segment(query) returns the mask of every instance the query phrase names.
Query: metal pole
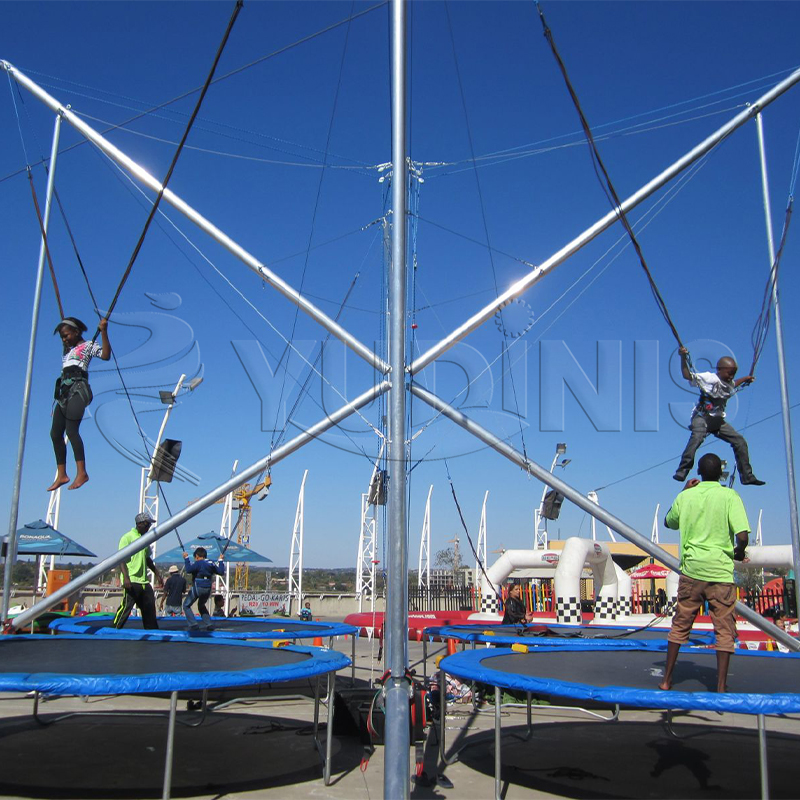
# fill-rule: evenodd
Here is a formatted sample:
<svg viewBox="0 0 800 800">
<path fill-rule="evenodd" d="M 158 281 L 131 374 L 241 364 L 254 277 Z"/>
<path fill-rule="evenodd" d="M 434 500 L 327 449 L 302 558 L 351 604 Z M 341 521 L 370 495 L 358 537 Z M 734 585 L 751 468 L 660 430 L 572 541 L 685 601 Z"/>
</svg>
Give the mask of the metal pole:
<svg viewBox="0 0 800 800">
<path fill-rule="evenodd" d="M 164 189 L 163 199 L 209 235 L 268 283 L 310 316 L 381 373 L 388 372 L 388 365 L 376 354 L 352 335 L 266 266 L 169 189 Z M 157 193 L 163 189 L 161 183 L 149 173 L 19 70 L 7 61 L 0 61 L 0 68 L 5 69 L 11 77 L 52 110 L 63 115 L 65 120 L 135 178 Z"/>
<path fill-rule="evenodd" d="M 67 598 L 77 590 L 99 578 L 103 574 L 197 515 L 246 481 L 279 462 L 342 421 L 350 415 L 386 392 L 390 386 L 389 382 L 384 381 L 364 393 L 332 414 L 319 421 L 268 455 L 208 493 L 157 526 L 130 545 L 114 553 L 54 593 L 15 617 L 10 623 L 12 629 L 19 629 L 59 602 Z"/>
<path fill-rule="evenodd" d="M 795 578 L 795 596 L 796 608 L 800 609 L 800 538 L 800 529 L 792 437 L 788 382 L 787 378 L 782 323 L 777 279 L 773 283 L 773 294 L 772 299 L 774 307 L 778 366 L 780 386 L 783 430 L 786 458 L 786 466 L 789 500 L 790 528 L 793 557 L 793 567 Z M 766 161 L 762 118 L 759 113 L 756 118 L 761 169 L 763 197 L 770 264 L 771 270 L 775 260 L 775 250 Z"/>
<path fill-rule="evenodd" d="M 523 278 L 516 282 L 505 292 L 420 356 L 407 369 L 414 375 L 464 338 L 472 331 L 494 316 L 497 312 L 536 283 L 548 273 L 616 222 L 619 215 L 614 209 Z M 752 118 L 761 110 L 790 88 L 800 81 L 800 69 L 796 71 L 765 94 L 640 189 L 621 204 L 622 210 L 627 213 L 709 151 L 723 139 Z"/>
<path fill-rule="evenodd" d="M 8 615 L 13 567 L 16 560 L 17 544 L 16 533 L 18 522 L 19 501 L 23 463 L 24 459 L 34 360 L 46 254 L 45 235 L 42 234 L 35 286 L 30 335 L 19 431 L 17 458 L 15 468 L 12 492 L 2 598 L 2 608 L 0 612 L 0 620 L 6 620 Z M 46 192 L 46 199 L 43 220 L 44 234 L 47 232 L 50 214 L 60 133 L 61 116 L 58 112 L 55 119 Z"/>
<path fill-rule="evenodd" d="M 759 739 L 759 755 L 761 796 L 762 800 L 768 800 L 769 796 L 769 782 L 765 717 L 763 714 L 757 714 L 757 720 Z"/>
<path fill-rule="evenodd" d="M 162 800 L 170 800 L 171 794 L 171 790 L 174 754 L 174 740 L 178 693 L 177 691 L 173 691 L 170 696 L 170 705 L 168 729 L 162 795 Z"/>
<path fill-rule="evenodd" d="M 525 457 L 505 442 L 436 396 L 412 382 L 411 387 L 412 393 L 508 459 L 542 482 L 554 489 L 581 509 L 607 526 L 674 571 L 679 572 L 679 563 L 677 559 L 608 511 L 590 500 L 577 490 L 549 472 L 545 468 Z M 800 651 L 800 642 L 742 603 L 737 601 L 736 608 L 737 613 L 758 628 L 793 651 Z"/>
<path fill-rule="evenodd" d="M 385 685 L 386 724 L 385 737 L 384 797 L 401 800 L 410 796 L 410 702 L 410 685 L 406 677 L 408 640 L 407 568 L 406 523 L 405 405 L 406 231 L 406 55 L 405 51 L 406 17 L 406 0 L 392 0 L 390 5 L 392 28 L 392 250 L 389 284 L 389 361 L 393 378 L 388 402 L 389 422 L 388 456 L 390 475 L 387 501 L 388 531 L 386 622 L 387 665 L 391 675 Z"/>
<path fill-rule="evenodd" d="M 494 694 L 495 694 L 494 724 L 495 742 L 495 756 L 494 760 L 495 780 L 495 796 L 496 800 L 502 800 L 502 756 L 501 745 L 502 741 L 501 724 L 501 715 L 503 690 L 499 686 L 495 686 Z"/>
</svg>

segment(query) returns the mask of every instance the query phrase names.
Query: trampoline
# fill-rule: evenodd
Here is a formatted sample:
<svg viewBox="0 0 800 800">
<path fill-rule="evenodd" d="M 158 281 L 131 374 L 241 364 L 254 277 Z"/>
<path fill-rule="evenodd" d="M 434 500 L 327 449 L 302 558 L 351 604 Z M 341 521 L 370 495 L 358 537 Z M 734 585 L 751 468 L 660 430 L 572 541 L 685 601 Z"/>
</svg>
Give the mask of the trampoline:
<svg viewBox="0 0 800 800">
<path fill-rule="evenodd" d="M 437 638 L 472 644 L 473 650 L 476 644 L 492 644 L 500 646 L 510 646 L 514 645 L 562 647 L 579 645 L 586 648 L 609 647 L 624 649 L 636 649 L 645 644 L 665 642 L 670 629 L 648 627 L 583 625 L 583 626 L 547 624 L 515 625 L 492 625 L 483 627 L 473 624 L 425 628 L 423 639 L 423 669 L 427 676 L 427 639 Z M 692 631 L 688 644 L 701 646 L 714 644 L 714 631 Z"/>
<path fill-rule="evenodd" d="M 53 620 L 49 628 L 59 633 L 70 633 L 140 639 L 143 634 L 149 638 L 235 639 L 240 640 L 273 640 L 277 639 L 300 640 L 307 638 L 327 638 L 331 648 L 335 636 L 352 635 L 352 678 L 355 679 L 355 639 L 359 629 L 343 623 L 305 622 L 272 617 L 213 617 L 213 631 L 198 629 L 189 630 L 184 617 L 158 617 L 159 630 L 144 630 L 141 617 L 130 617 L 122 629 L 113 629 L 113 615 L 92 615 L 80 617 L 70 617 Z"/>
<path fill-rule="evenodd" d="M 33 692 L 34 716 L 40 721 L 37 713 L 40 695 L 86 695 L 171 693 L 163 788 L 163 798 L 170 797 L 174 734 L 178 692 L 285 682 L 316 677 L 313 739 L 323 761 L 323 774 L 326 785 L 330 782 L 330 764 L 336 671 L 349 665 L 349 659 L 338 651 L 294 646 L 277 648 L 253 642 L 202 638 L 152 638 L 94 637 L 67 634 L 58 636 L 44 635 L 10 636 L 0 638 L 0 692 Z M 319 678 L 327 674 L 327 735 L 324 751 L 319 739 Z"/>
<path fill-rule="evenodd" d="M 587 648 L 583 642 L 556 647 L 539 646 L 524 654 L 507 648 L 471 650 L 449 656 L 440 662 L 440 686 L 444 685 L 445 673 L 461 679 L 486 683 L 495 687 L 495 795 L 500 798 L 501 776 L 501 689 L 525 691 L 528 701 L 528 730 L 531 726 L 530 702 L 533 694 L 610 704 L 622 707 L 673 710 L 701 710 L 750 714 L 758 716 L 762 796 L 768 796 L 764 717 L 768 714 L 776 715 L 800 712 L 800 655 L 757 651 L 738 651 L 731 660 L 728 678 L 729 693 L 719 694 L 713 691 L 716 685 L 716 653 L 704 648 L 682 648 L 673 677 L 673 690 L 663 691 L 656 689 L 659 677 L 663 675 L 666 658 L 666 643 L 649 642 L 632 648 L 621 649 L 613 646 Z M 443 758 L 445 725 L 441 723 L 440 738 Z"/>
</svg>

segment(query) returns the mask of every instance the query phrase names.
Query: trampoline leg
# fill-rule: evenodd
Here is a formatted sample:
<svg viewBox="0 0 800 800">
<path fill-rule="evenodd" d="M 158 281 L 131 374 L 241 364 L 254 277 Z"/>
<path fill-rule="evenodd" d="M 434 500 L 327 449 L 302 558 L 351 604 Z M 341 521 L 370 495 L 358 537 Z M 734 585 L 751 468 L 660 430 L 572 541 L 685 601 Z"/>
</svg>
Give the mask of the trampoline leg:
<svg viewBox="0 0 800 800">
<path fill-rule="evenodd" d="M 427 679 L 427 640 L 426 636 L 423 631 L 422 641 L 423 653 L 423 679 Z"/>
<path fill-rule="evenodd" d="M 527 723 L 526 740 L 531 738 L 532 734 L 532 693 L 527 691 L 527 705 L 526 709 L 527 717 Z"/>
<path fill-rule="evenodd" d="M 356 656 L 356 633 L 351 636 L 352 641 L 351 658 L 352 663 L 351 666 L 351 684 L 354 688 L 355 684 Z"/>
<path fill-rule="evenodd" d="M 763 714 L 757 715 L 759 738 L 759 755 L 760 767 L 761 789 L 761 796 L 762 800 L 768 800 L 769 796 L 769 786 L 766 737 L 765 718 Z"/>
<path fill-rule="evenodd" d="M 328 673 L 328 699 L 327 720 L 326 743 L 324 770 L 324 785 L 330 785 L 331 769 L 332 740 L 333 734 L 335 702 L 335 684 L 336 676 L 334 672 Z"/>
<path fill-rule="evenodd" d="M 445 743 L 446 727 L 445 723 L 446 713 L 446 690 L 445 675 L 444 671 L 440 667 L 439 674 L 440 707 L 439 711 L 440 715 L 439 725 L 440 729 L 439 734 L 440 755 L 443 762 L 446 763 L 445 752 Z"/>
<path fill-rule="evenodd" d="M 173 762 L 175 724 L 177 712 L 178 691 L 173 691 L 170 697 L 170 707 L 165 761 L 162 800 L 170 800 Z"/>
<path fill-rule="evenodd" d="M 318 748 L 320 747 L 319 736 L 319 716 L 320 694 L 320 679 L 317 675 L 315 684 L 314 705 L 313 736 L 315 743 Z"/>
<path fill-rule="evenodd" d="M 501 800 L 502 796 L 501 741 L 501 715 L 502 689 L 495 685 L 495 796 L 496 800 Z"/>
</svg>

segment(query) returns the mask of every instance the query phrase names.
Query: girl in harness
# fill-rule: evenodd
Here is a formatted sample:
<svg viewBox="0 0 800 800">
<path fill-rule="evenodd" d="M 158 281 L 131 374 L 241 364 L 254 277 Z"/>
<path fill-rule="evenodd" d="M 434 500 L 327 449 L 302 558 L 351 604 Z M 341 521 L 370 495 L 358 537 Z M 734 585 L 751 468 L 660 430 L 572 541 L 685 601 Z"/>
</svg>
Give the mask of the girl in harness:
<svg viewBox="0 0 800 800">
<path fill-rule="evenodd" d="M 86 342 L 81 335 L 87 330 L 86 324 L 74 317 L 66 317 L 56 327 L 54 332 L 60 335 L 63 345 L 62 373 L 56 383 L 55 398 L 51 434 L 57 465 L 57 477 L 47 491 L 53 491 L 70 481 L 66 471 L 66 445 L 64 441 L 65 432 L 71 444 L 76 464 L 77 474 L 69 489 L 77 489 L 89 480 L 85 465 L 84 447 L 79 431 L 85 409 L 91 402 L 93 397 L 88 381 L 88 363 L 95 355 L 106 362 L 111 356 L 111 347 L 107 333 L 108 319 L 101 319 L 98 325 L 101 335 L 102 347 L 93 341 Z"/>
<path fill-rule="evenodd" d="M 683 377 L 700 390 L 700 396 L 693 411 L 690 425 L 691 435 L 682 456 L 677 470 L 673 477 L 676 481 L 684 482 L 693 466 L 696 451 L 709 433 L 730 444 L 734 451 L 740 482 L 744 485 L 765 485 L 753 473 L 750 463 L 748 446 L 744 437 L 725 420 L 725 409 L 727 401 L 741 385 L 747 385 L 754 380 L 753 375 L 735 379 L 738 366 L 733 358 L 725 357 L 719 359 L 715 372 L 691 372 L 688 361 L 688 349 L 681 347 L 679 351 L 681 358 L 681 368 Z"/>
</svg>

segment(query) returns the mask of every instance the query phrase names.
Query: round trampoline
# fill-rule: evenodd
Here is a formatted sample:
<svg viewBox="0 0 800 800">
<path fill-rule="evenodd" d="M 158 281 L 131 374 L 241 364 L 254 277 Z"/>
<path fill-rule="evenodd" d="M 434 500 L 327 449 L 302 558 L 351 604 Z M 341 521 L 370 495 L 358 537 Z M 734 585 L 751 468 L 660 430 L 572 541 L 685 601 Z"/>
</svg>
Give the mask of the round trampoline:
<svg viewBox="0 0 800 800">
<path fill-rule="evenodd" d="M 650 627 L 616 626 L 524 625 L 495 625 L 483 627 L 471 624 L 426 628 L 424 633 L 430 637 L 453 639 L 467 643 L 515 644 L 520 643 L 535 645 L 540 643 L 552 646 L 559 646 L 579 643 L 587 646 L 598 645 L 602 647 L 606 645 L 635 646 L 645 642 L 655 641 L 660 642 L 665 641 L 670 630 Z M 690 644 L 701 645 L 714 643 L 714 635 L 712 631 L 693 632 L 690 639 Z"/>
<path fill-rule="evenodd" d="M 281 639 L 330 638 L 336 636 L 357 634 L 357 628 L 341 623 L 307 622 L 270 617 L 213 617 L 213 631 L 188 629 L 186 620 L 181 617 L 158 617 L 159 629 L 146 631 L 151 636 L 179 634 L 188 637 L 234 639 Z M 50 627 L 58 632 L 111 635 L 124 637 L 132 633 L 138 639 L 143 630 L 141 617 L 130 617 L 122 629 L 112 628 L 113 615 L 99 616 L 90 616 L 61 618 L 53 620 Z"/>
<path fill-rule="evenodd" d="M 666 659 L 666 643 L 650 642 L 623 649 L 610 645 L 587 648 L 583 642 L 556 647 L 538 646 L 526 653 L 516 652 L 508 648 L 471 650 L 449 656 L 440 662 L 442 686 L 445 672 L 464 680 L 482 682 L 495 687 L 496 793 L 500 792 L 500 689 L 518 690 L 527 693 L 529 726 L 531 695 L 562 697 L 625 707 L 672 710 L 677 709 L 744 713 L 758 716 L 761 737 L 762 788 L 766 786 L 766 746 L 764 742 L 764 715 L 800 713 L 800 655 L 757 651 L 738 651 L 731 661 L 728 679 L 729 693 L 716 694 L 716 653 L 708 648 L 682 648 L 673 676 L 673 690 L 664 692 L 657 688 L 659 678 L 663 677 Z"/>
<path fill-rule="evenodd" d="M 185 617 L 158 617 L 159 629 L 144 630 L 141 617 L 130 617 L 122 629 L 113 628 L 113 615 L 88 615 L 81 617 L 71 617 L 56 619 L 50 624 L 50 628 L 58 633 L 86 634 L 107 637 L 139 639 L 143 636 L 153 639 L 273 640 L 279 639 L 296 640 L 316 638 L 328 639 L 329 646 L 333 645 L 333 637 L 347 635 L 353 636 L 351 647 L 352 670 L 351 679 L 355 681 L 355 639 L 359 629 L 343 623 L 309 622 L 271 617 L 213 617 L 213 630 L 189 629 Z"/>
<path fill-rule="evenodd" d="M 535 624 L 527 625 L 492 625 L 483 627 L 473 624 L 425 628 L 423 639 L 423 670 L 427 675 L 427 647 L 429 639 L 449 640 L 469 644 L 474 648 L 476 644 L 490 644 L 502 646 L 524 645 L 534 647 L 566 647 L 635 649 L 665 641 L 670 629 L 658 629 L 651 627 L 548 625 Z M 711 645 L 715 639 L 712 631 L 691 633 L 689 645 Z"/>
<path fill-rule="evenodd" d="M 37 714 L 39 695 L 94 695 L 169 692 L 171 696 L 163 795 L 168 798 L 172 759 L 172 749 L 179 691 L 246 686 L 328 676 L 328 732 L 332 731 L 332 718 L 336 671 L 350 665 L 349 659 L 338 651 L 297 646 L 277 648 L 254 642 L 205 638 L 150 638 L 139 632 L 139 638 L 77 635 L 11 636 L 0 638 L 0 692 L 34 692 L 34 715 Z M 331 739 L 328 735 L 323 759 L 325 781 L 329 783 Z M 319 688 L 315 693 L 314 738 L 317 747 L 322 749 L 318 738 Z"/>
</svg>

